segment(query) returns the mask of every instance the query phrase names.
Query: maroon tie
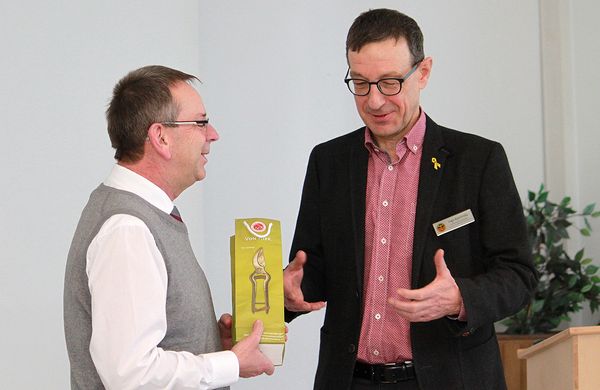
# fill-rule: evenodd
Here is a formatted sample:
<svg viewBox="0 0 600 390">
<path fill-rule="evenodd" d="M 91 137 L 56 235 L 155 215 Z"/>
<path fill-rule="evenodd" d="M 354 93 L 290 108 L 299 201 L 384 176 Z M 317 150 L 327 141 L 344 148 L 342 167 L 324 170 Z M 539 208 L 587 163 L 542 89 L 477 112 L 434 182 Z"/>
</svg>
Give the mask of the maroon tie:
<svg viewBox="0 0 600 390">
<path fill-rule="evenodd" d="M 181 222 L 183 222 L 180 214 L 176 206 L 174 206 L 172 212 L 170 214 L 171 216 Z"/>
</svg>

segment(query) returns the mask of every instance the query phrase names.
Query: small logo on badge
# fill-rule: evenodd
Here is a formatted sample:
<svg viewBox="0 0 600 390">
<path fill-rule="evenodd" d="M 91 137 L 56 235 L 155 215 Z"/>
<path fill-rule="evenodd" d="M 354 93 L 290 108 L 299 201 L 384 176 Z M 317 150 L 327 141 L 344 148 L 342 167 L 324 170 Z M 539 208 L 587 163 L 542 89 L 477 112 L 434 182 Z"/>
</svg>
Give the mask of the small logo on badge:
<svg viewBox="0 0 600 390">
<path fill-rule="evenodd" d="M 440 233 L 445 231 L 446 227 L 444 223 L 439 223 L 437 226 L 437 231 L 440 232 Z"/>
</svg>

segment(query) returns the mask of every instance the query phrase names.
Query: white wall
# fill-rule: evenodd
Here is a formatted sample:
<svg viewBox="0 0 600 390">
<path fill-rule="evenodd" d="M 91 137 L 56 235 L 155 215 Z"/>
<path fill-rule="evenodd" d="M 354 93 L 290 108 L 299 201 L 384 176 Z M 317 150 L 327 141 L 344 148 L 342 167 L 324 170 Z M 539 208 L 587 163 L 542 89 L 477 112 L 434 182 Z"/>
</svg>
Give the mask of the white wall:
<svg viewBox="0 0 600 390">
<path fill-rule="evenodd" d="M 116 81 L 134 68 L 155 63 L 176 67 L 194 73 L 198 70 L 198 33 L 199 7 L 195 0 L 173 2 L 108 0 L 96 2 L 64 1 L 1 1 L 0 6 L 0 27 L 1 79 L 0 112 L 5 146 L 0 154 L 0 164 L 3 168 L 2 201 L 0 208 L 0 330 L 2 351 L 0 355 L 0 389 L 65 389 L 69 387 L 68 366 L 62 323 L 62 297 L 64 268 L 70 241 L 81 211 L 91 191 L 108 173 L 113 163 L 104 117 L 104 110 Z M 183 205 L 187 212 L 200 216 L 199 188 L 188 194 L 197 198 Z M 199 243 L 200 220 L 192 220 L 190 228 L 194 233 L 194 245 Z"/>
<path fill-rule="evenodd" d="M 574 191 L 576 195 L 575 201 L 580 211 L 587 204 L 596 203 L 596 210 L 600 210 L 600 182 L 598 173 L 600 166 L 600 155 L 598 151 L 600 144 L 600 118 L 598 114 L 598 108 L 600 101 L 600 32 L 597 21 L 594 15 L 600 14 L 600 3 L 592 0 L 571 0 L 570 4 L 571 8 L 569 13 L 571 30 L 570 41 L 572 64 L 572 72 L 573 122 L 564 128 L 569 137 L 574 137 L 576 146 L 575 159 L 575 169 L 567 173 L 576 178 Z M 584 246 L 586 255 L 594 260 L 595 264 L 600 265 L 600 217 L 592 221 L 593 232 L 591 237 L 581 239 L 576 249 Z M 600 325 L 600 313 L 590 314 L 589 310 L 584 310 L 580 316 L 574 316 L 575 324 L 592 325 Z"/>
<path fill-rule="evenodd" d="M 207 180 L 186 192 L 177 202 L 186 219 L 196 252 L 211 281 L 217 314 L 230 310 L 228 237 L 233 231 L 234 217 L 263 216 L 281 219 L 286 257 L 294 227 L 305 167 L 310 149 L 317 143 L 360 127 L 352 98 L 341 81 L 345 72 L 344 45 L 347 28 L 362 10 L 384 6 L 400 9 L 416 18 L 424 31 L 426 52 L 434 58 L 433 76 L 423 95 L 423 107 L 438 123 L 498 140 L 506 147 L 520 193 L 537 188 L 544 175 L 539 8 L 537 0 L 436 2 L 394 1 L 273 1 L 233 2 L 184 0 L 175 2 L 110 0 L 102 2 L 67 1 L 22 3 L 1 2 L 1 109 L 6 147 L 0 157 L 5 173 L 1 212 L 0 332 L 4 346 L 0 361 L 0 389 L 68 388 L 68 365 L 62 329 L 62 282 L 66 254 L 80 212 L 91 190 L 106 176 L 112 164 L 112 153 L 106 133 L 103 113 L 114 83 L 130 69 L 157 62 L 199 75 L 204 82 L 200 89 L 210 115 L 222 138 L 211 149 Z M 600 191 L 593 177 L 598 135 L 593 103 L 598 101 L 598 40 L 591 40 L 595 2 L 581 0 L 573 9 L 573 17 L 584 22 L 575 30 L 577 130 L 579 138 L 592 141 L 578 143 L 581 204 L 600 199 Z M 276 388 L 303 389 L 312 387 L 322 313 L 295 320 L 291 325 L 285 363 L 273 377 L 243 380 L 233 388 L 253 389 Z"/>
<path fill-rule="evenodd" d="M 596 114 L 600 93 L 600 77 L 596 69 L 600 59 L 600 35 L 594 15 L 600 11 L 600 3 L 588 0 L 544 0 L 540 2 L 541 18 L 541 39 L 542 53 L 544 140 L 545 146 L 544 160 L 546 184 L 550 192 L 550 199 L 558 203 L 564 196 L 571 196 L 573 208 L 580 211 L 588 204 L 600 201 L 600 182 L 596 179 L 599 160 L 597 150 L 600 140 L 600 120 Z M 567 249 L 572 255 L 584 246 L 586 257 L 592 258 L 600 266 L 600 243 L 597 238 L 600 230 L 600 220 L 589 220 L 594 231 L 590 238 L 583 238 L 573 228 Z M 564 323 L 559 327 L 600 324 L 600 313 L 591 313 L 586 303 L 583 311 L 573 314 L 570 323 Z M 583 227 L 583 221 L 577 219 L 574 226 Z"/>
</svg>

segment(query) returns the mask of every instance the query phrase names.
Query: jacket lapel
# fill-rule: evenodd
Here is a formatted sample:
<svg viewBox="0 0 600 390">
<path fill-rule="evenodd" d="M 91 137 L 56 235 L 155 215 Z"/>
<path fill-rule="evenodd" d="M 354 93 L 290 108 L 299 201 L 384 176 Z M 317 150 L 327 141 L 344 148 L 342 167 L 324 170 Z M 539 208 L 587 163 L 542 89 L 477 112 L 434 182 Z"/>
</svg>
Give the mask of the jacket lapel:
<svg viewBox="0 0 600 390">
<path fill-rule="evenodd" d="M 352 224 L 355 246 L 355 252 L 356 272 L 358 293 L 362 298 L 363 289 L 364 267 L 365 235 L 366 187 L 368 164 L 368 152 L 364 145 L 364 129 L 363 127 L 356 142 L 353 142 L 350 154 L 349 171 L 351 212 Z"/>
<path fill-rule="evenodd" d="M 423 260 L 423 253 L 427 236 L 431 227 L 431 218 L 433 207 L 437 198 L 439 189 L 439 185 L 446 166 L 445 162 L 450 153 L 444 146 L 444 141 L 440 130 L 436 123 L 427 116 L 426 125 L 426 130 L 420 167 L 419 181 L 416 212 L 413 244 L 412 287 L 417 289 Z"/>
</svg>

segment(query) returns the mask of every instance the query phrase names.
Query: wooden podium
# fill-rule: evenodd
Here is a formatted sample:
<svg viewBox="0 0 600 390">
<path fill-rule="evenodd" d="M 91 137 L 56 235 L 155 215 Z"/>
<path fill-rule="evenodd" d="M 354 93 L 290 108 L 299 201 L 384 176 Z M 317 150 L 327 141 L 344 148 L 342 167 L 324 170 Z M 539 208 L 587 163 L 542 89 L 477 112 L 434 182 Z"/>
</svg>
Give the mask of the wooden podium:
<svg viewBox="0 0 600 390">
<path fill-rule="evenodd" d="M 593 390 L 600 389 L 600 326 L 591 326 L 587 327 L 575 327 L 567 329 L 543 341 L 528 348 L 518 350 L 518 358 L 527 360 L 527 390 Z"/>
</svg>

